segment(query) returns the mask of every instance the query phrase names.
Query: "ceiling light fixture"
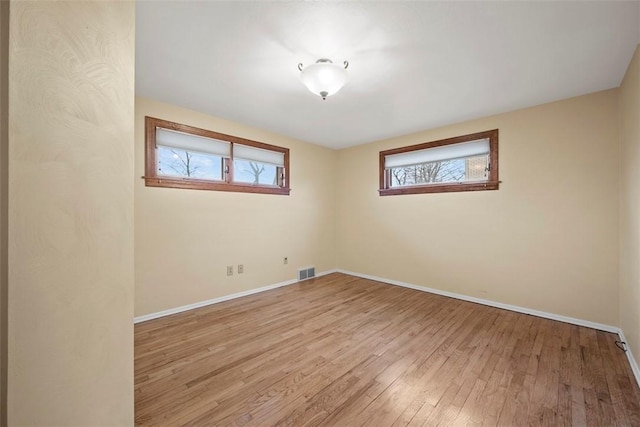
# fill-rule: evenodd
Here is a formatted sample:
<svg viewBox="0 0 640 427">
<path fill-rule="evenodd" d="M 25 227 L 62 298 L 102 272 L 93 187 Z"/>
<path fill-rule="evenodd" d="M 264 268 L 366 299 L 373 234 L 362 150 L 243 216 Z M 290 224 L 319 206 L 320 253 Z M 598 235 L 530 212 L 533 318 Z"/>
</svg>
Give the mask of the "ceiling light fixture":
<svg viewBox="0 0 640 427">
<path fill-rule="evenodd" d="M 316 63 L 304 68 L 302 63 L 298 64 L 298 68 L 301 73 L 301 80 L 311 92 L 320 96 L 325 100 L 327 96 L 335 94 L 347 83 L 348 77 L 346 70 L 349 64 L 347 61 L 344 61 L 344 67 L 334 64 L 331 60 L 322 58 L 317 60 Z"/>
</svg>

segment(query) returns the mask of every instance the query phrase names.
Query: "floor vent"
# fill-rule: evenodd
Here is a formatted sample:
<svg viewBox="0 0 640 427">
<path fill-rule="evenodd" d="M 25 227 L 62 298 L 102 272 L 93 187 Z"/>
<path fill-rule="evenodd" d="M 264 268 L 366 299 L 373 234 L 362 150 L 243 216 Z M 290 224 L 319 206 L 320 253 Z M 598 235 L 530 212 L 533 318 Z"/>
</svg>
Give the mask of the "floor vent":
<svg viewBox="0 0 640 427">
<path fill-rule="evenodd" d="M 309 279 L 315 277 L 315 267 L 308 267 L 310 268 L 299 269 L 298 272 L 298 281 Z"/>
</svg>

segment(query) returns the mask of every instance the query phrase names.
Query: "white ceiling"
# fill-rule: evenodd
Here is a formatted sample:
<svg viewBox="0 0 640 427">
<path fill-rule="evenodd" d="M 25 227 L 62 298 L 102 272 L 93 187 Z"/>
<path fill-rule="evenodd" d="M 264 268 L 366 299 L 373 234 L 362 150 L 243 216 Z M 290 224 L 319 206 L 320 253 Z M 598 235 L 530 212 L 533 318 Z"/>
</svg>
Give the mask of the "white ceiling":
<svg viewBox="0 0 640 427">
<path fill-rule="evenodd" d="M 318 2 L 239 2 L 154 1 L 137 3 L 136 42 L 136 94 L 166 102 L 329 147 L 341 148 L 619 86 L 640 37 L 640 2 Z M 296 64 L 310 64 L 323 56 L 339 63 L 349 60 L 349 83 L 337 94 L 324 101 L 303 87 Z"/>
</svg>

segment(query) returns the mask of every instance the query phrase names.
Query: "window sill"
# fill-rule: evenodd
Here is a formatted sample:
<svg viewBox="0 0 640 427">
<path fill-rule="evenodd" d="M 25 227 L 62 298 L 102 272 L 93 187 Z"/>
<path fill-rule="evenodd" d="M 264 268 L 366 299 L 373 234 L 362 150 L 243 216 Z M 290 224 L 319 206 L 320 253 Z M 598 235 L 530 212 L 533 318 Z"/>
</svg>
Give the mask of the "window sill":
<svg viewBox="0 0 640 427">
<path fill-rule="evenodd" d="M 494 190 L 498 190 L 499 188 L 500 181 L 489 182 L 452 184 L 435 184 L 406 187 L 397 188 L 381 189 L 378 190 L 380 196 L 400 195 L 411 194 L 434 193 L 457 192 Z"/>
<path fill-rule="evenodd" d="M 172 178 L 168 177 L 144 177 L 146 187 L 156 187 L 175 188 L 201 190 L 237 192 L 267 194 L 290 195 L 290 188 L 286 188 L 274 186 L 262 186 L 247 184 L 228 183 L 218 182 L 213 182 L 204 180 Z"/>
</svg>

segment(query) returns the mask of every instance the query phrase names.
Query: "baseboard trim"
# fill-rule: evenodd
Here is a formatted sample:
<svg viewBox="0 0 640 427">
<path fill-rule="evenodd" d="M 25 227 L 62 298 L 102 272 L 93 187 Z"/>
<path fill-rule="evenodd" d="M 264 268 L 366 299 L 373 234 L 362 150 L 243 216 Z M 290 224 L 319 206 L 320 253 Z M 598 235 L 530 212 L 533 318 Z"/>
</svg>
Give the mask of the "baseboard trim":
<svg viewBox="0 0 640 427">
<path fill-rule="evenodd" d="M 350 271 L 340 269 L 336 270 L 341 273 L 398 286 L 439 295 L 484 305 L 508 310 L 521 313 L 577 325 L 613 333 L 619 333 L 620 329 L 616 327 L 580 319 L 555 314 L 527 308 L 488 300 L 422 286 L 415 285 L 408 283 Z"/>
<path fill-rule="evenodd" d="M 341 269 L 332 269 L 318 273 L 315 278 L 334 273 L 340 273 L 402 287 L 484 305 L 563 322 L 591 328 L 617 334 L 622 342 L 627 342 L 623 332 L 620 328 L 609 325 L 527 308 L 459 294 L 380 277 Z M 301 282 L 296 279 L 286 281 L 220 297 L 141 316 L 134 318 L 134 324 L 143 322 L 230 300 L 263 292 Z M 637 383 L 640 387 L 640 369 L 631 351 L 627 346 L 626 355 Z"/>
<path fill-rule="evenodd" d="M 640 387 L 640 369 L 628 345 L 627 346 L 626 355 L 637 383 Z M 622 330 L 619 328 L 618 334 L 621 341 L 627 343 L 627 341 Z"/>
<path fill-rule="evenodd" d="M 337 268 L 337 272 L 393 285 L 453 298 L 466 301 L 535 316 L 591 328 L 617 334 L 622 342 L 627 342 L 623 332 L 621 328 L 613 326 L 561 315 L 527 308 L 464 295 L 411 284 L 404 282 L 350 271 Z M 631 351 L 627 346 L 626 355 L 638 386 L 640 386 L 640 369 Z"/>
<path fill-rule="evenodd" d="M 141 316 L 134 318 L 134 324 L 143 322 L 171 315 L 195 309 L 214 304 L 263 292 L 285 286 L 291 285 L 300 282 L 296 279 L 289 280 L 269 285 L 232 294 L 194 303 Z M 319 272 L 315 277 L 319 277 L 337 272 L 336 269 Z"/>
</svg>

